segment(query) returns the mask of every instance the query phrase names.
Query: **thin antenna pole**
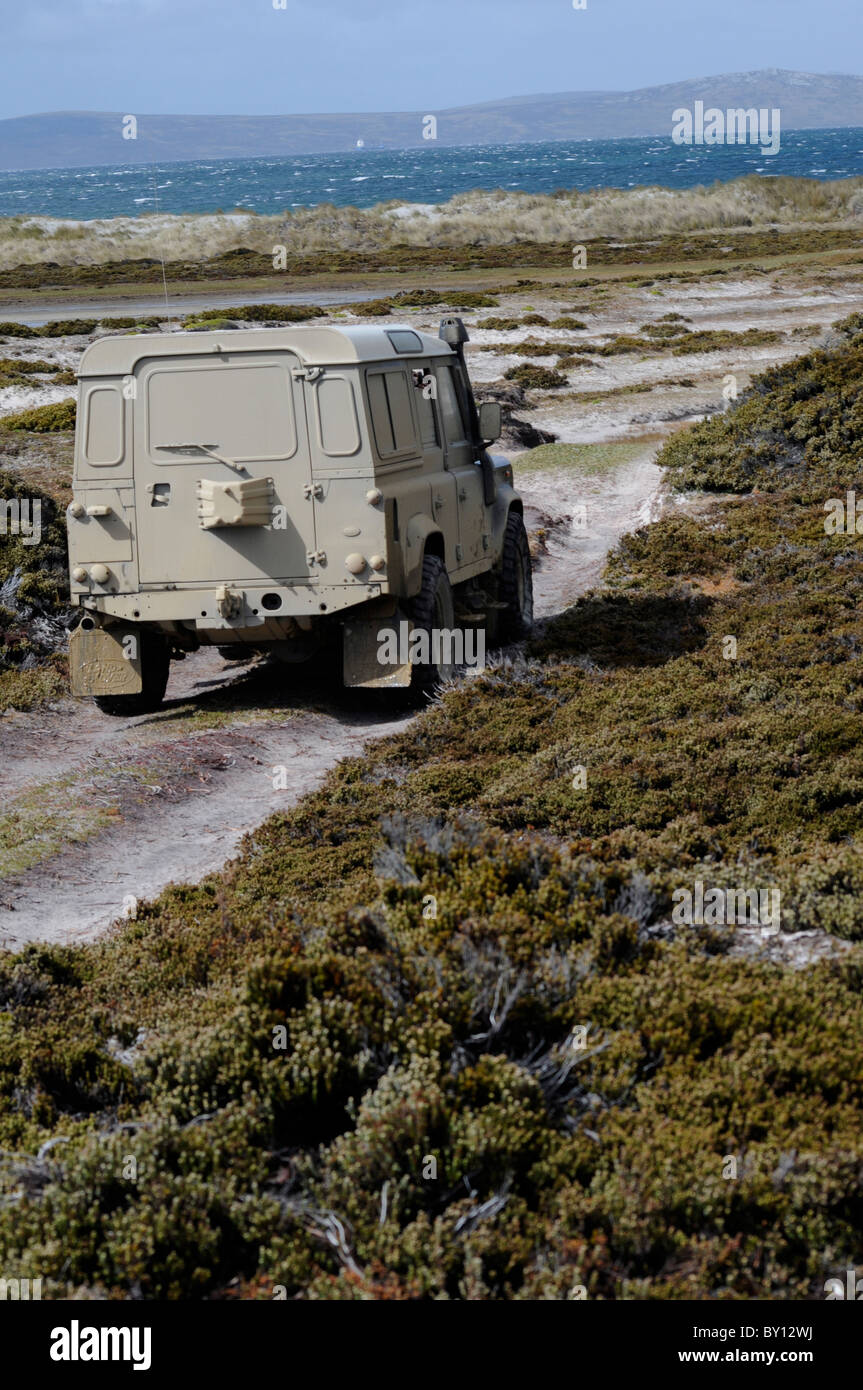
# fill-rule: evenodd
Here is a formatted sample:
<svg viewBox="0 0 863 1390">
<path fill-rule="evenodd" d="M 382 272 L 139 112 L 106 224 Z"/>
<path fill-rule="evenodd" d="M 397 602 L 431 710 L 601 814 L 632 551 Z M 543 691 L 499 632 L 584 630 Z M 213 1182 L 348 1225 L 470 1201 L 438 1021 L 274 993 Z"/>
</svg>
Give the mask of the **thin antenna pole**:
<svg viewBox="0 0 863 1390">
<path fill-rule="evenodd" d="M 160 250 L 160 257 L 162 272 L 166 311 L 170 312 L 168 296 L 164 253 Z M 154 167 L 152 171 L 152 176 L 154 203 L 157 216 L 159 210 L 155 171 Z"/>
</svg>

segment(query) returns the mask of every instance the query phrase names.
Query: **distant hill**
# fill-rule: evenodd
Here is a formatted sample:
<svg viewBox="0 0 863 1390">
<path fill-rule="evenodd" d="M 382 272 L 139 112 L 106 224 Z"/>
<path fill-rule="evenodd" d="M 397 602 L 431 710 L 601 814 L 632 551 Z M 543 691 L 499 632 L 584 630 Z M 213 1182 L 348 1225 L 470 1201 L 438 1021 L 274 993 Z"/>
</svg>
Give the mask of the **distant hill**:
<svg viewBox="0 0 863 1390">
<path fill-rule="evenodd" d="M 672 110 L 703 100 L 707 106 L 780 108 L 783 130 L 837 127 L 863 127 L 863 77 L 771 69 L 690 80 L 628 92 L 587 92 L 521 96 L 433 111 L 269 116 L 138 115 L 138 139 L 122 139 L 123 112 L 53 112 L 0 120 L 0 168 L 7 170 L 303 154 L 352 150 L 362 140 L 366 148 L 391 149 L 428 146 L 423 137 L 423 117 L 436 116 L 438 144 L 450 146 L 670 134 Z"/>
</svg>

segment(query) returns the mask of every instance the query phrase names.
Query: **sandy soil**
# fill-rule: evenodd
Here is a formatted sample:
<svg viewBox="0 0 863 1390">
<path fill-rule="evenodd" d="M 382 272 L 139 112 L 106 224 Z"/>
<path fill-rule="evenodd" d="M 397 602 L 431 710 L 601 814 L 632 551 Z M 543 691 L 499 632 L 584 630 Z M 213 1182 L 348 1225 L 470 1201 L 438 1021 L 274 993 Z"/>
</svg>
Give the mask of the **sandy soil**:
<svg viewBox="0 0 863 1390">
<path fill-rule="evenodd" d="M 606 557 L 621 536 L 659 518 L 664 507 L 675 505 L 662 491 L 662 471 L 654 462 L 656 444 L 648 445 L 628 462 L 593 475 L 574 477 L 571 472 L 519 470 L 516 484 L 525 498 L 527 526 L 546 528 L 543 554 L 534 574 L 535 615 L 540 619 L 560 612 L 600 580 Z"/>
</svg>

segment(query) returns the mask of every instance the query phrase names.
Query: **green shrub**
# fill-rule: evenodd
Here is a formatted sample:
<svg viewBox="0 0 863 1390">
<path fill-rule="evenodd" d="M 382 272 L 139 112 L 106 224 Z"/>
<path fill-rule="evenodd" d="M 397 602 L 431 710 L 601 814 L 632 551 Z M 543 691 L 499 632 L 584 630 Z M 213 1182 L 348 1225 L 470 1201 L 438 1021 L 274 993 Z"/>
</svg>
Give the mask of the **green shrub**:
<svg viewBox="0 0 863 1390">
<path fill-rule="evenodd" d="M 194 317 L 186 319 L 183 324 L 183 330 L 188 332 L 201 331 L 227 331 L 239 329 L 239 324 L 227 318 L 213 316 L 208 318 Z"/>
<path fill-rule="evenodd" d="M 834 327 L 847 341 L 840 350 L 821 349 L 758 376 L 733 412 L 703 422 L 668 442 L 660 458 L 676 487 L 720 491 L 746 492 L 755 486 L 772 490 L 791 484 L 806 489 L 803 494 L 822 498 L 844 495 L 863 456 L 860 425 L 861 409 L 854 374 L 863 370 L 863 330 L 857 326 L 858 315 Z M 814 490 L 807 490 L 807 478 L 812 480 Z"/>
<path fill-rule="evenodd" d="M 326 310 L 312 305 L 283 305 L 271 303 L 262 303 L 223 308 L 215 308 L 198 312 L 190 316 L 197 321 L 211 319 L 265 322 L 294 323 L 304 322 L 325 314 Z"/>
<path fill-rule="evenodd" d="M 465 291 L 458 289 L 450 289 L 446 294 L 445 303 L 459 309 L 473 309 L 499 307 L 500 299 L 489 293 Z"/>
<path fill-rule="evenodd" d="M 59 402 L 42 405 L 5 416 L 0 423 L 3 428 L 19 431 L 30 431 L 36 433 L 44 433 L 74 430 L 76 417 L 76 402 L 74 398 L 68 398 Z"/>
<path fill-rule="evenodd" d="M 32 374 L 52 373 L 56 371 L 56 364 L 50 363 L 41 359 L 35 359 L 0 357 L 0 372 L 7 374 L 21 375 Z"/>
<path fill-rule="evenodd" d="M 445 294 L 434 289 L 409 289 L 396 293 L 392 298 L 392 303 L 414 308 L 429 307 L 446 302 Z"/>
<path fill-rule="evenodd" d="M 38 693 L 44 698 L 56 694 L 60 669 L 54 656 L 65 643 L 69 596 L 65 520 L 55 501 L 7 468 L 0 470 L 0 514 L 4 520 L 0 538 L 0 588 L 5 596 L 0 606 L 0 709 L 29 707 Z M 35 529 L 38 507 L 38 536 Z"/>
<path fill-rule="evenodd" d="M 85 319 L 56 320 L 45 324 L 38 329 L 39 336 L 48 337 L 83 336 L 90 336 L 94 334 L 98 324 L 98 320 Z"/>
<path fill-rule="evenodd" d="M 596 368 L 597 364 L 590 358 L 579 355 L 565 354 L 558 358 L 556 366 L 558 370 L 563 371 L 575 368 Z"/>
<path fill-rule="evenodd" d="M 161 320 L 156 317 L 145 317 L 137 318 L 129 316 L 106 317 L 100 320 L 100 328 L 120 331 L 123 330 L 139 330 L 158 328 L 161 324 Z"/>
<path fill-rule="evenodd" d="M 347 311 L 359 317 L 384 317 L 393 316 L 395 312 L 395 307 L 392 301 L 387 299 L 375 299 L 349 304 L 344 306 Z"/>
<path fill-rule="evenodd" d="M 567 378 L 559 372 L 533 363 L 520 365 L 509 369 L 504 373 L 504 378 L 528 389 L 552 389 L 567 385 Z"/>
<path fill-rule="evenodd" d="M 677 339 L 672 354 L 678 356 L 693 353 L 711 352 L 728 347 L 743 348 L 773 344 L 782 340 L 784 335 L 781 331 L 751 329 L 738 332 L 719 330 L 712 330 L 701 332 L 690 332 Z"/>
</svg>

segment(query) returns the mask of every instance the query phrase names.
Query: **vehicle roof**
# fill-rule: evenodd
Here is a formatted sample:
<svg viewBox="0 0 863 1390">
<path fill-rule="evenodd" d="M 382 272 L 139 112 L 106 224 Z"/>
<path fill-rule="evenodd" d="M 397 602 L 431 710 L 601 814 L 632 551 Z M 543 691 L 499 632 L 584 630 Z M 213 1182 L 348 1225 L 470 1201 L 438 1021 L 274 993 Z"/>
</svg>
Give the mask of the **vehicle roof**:
<svg viewBox="0 0 863 1390">
<path fill-rule="evenodd" d="M 275 329 L 253 329 L 187 333 L 111 335 L 95 340 L 83 353 L 78 372 L 81 377 L 130 374 L 140 360 L 156 357 L 184 356 L 201 353 L 287 350 L 309 365 L 329 365 L 383 361 L 452 354 L 452 348 L 437 337 L 416 331 L 409 324 L 389 324 L 378 326 L 287 326 Z M 407 330 L 417 334 L 423 346 L 412 353 L 397 353 L 385 330 Z"/>
</svg>

